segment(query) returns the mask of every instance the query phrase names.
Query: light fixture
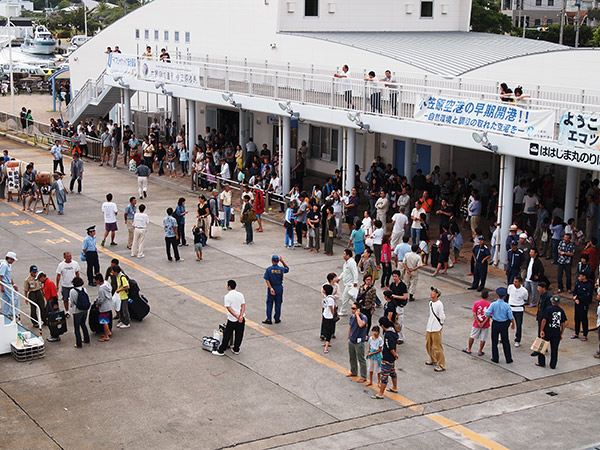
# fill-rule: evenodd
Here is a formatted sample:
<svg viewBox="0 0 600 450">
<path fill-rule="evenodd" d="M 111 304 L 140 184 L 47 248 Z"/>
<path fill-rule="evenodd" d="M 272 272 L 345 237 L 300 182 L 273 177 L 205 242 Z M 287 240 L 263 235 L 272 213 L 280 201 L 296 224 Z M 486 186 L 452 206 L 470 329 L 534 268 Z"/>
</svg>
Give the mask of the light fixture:
<svg viewBox="0 0 600 450">
<path fill-rule="evenodd" d="M 242 109 L 242 104 L 238 103 L 236 103 L 231 92 L 226 92 L 228 93 L 223 93 L 222 96 L 223 100 L 229 103 L 233 106 L 237 108 Z"/>
<path fill-rule="evenodd" d="M 121 86 L 125 88 L 126 88 L 130 87 L 124 81 L 122 76 L 120 75 L 115 75 L 114 77 L 113 75 L 113 80 L 116 82 Z"/>
<path fill-rule="evenodd" d="M 288 114 L 292 117 L 297 118 L 299 118 L 300 114 L 301 113 L 295 112 L 294 112 L 290 101 L 288 101 L 284 103 L 283 102 L 279 102 L 278 104 L 281 110 L 282 110 Z"/>
<path fill-rule="evenodd" d="M 497 153 L 498 151 L 498 146 L 496 145 L 492 145 L 488 138 L 487 131 L 485 131 L 481 133 L 477 132 L 473 132 L 472 135 L 472 139 L 477 143 L 481 145 L 485 148 L 493 152 L 493 153 Z"/>
<path fill-rule="evenodd" d="M 358 112 L 354 113 L 350 112 L 347 115 L 348 120 L 349 120 L 354 123 L 362 130 L 370 131 L 370 125 L 366 124 L 362 121 L 360 113 Z"/>
<path fill-rule="evenodd" d="M 168 91 L 167 90 L 165 87 L 164 82 L 158 81 L 155 82 L 155 87 L 156 89 L 160 89 L 163 94 L 163 95 L 172 96 L 173 94 L 172 92 Z"/>
</svg>

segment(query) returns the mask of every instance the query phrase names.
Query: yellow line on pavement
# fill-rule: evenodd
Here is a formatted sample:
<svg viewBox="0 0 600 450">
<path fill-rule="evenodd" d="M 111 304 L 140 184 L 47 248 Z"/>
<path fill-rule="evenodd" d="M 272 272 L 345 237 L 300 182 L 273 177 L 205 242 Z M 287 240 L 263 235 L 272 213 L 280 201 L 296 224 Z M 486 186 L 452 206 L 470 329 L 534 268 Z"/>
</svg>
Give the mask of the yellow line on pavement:
<svg viewBox="0 0 600 450">
<path fill-rule="evenodd" d="M 136 263 L 136 262 L 115 253 L 103 247 L 98 247 L 98 251 L 103 253 L 111 258 L 118 258 L 120 262 L 176 290 L 221 313 L 227 312 L 225 307 L 161 275 Z M 316 362 L 332 369 L 341 374 L 345 374 L 349 371 L 344 367 L 321 355 L 267 328 L 256 322 L 246 319 L 246 325 L 259 332 L 283 344 L 289 348 L 311 359 Z M 447 418 L 434 414 L 426 414 L 425 417 L 452 431 L 462 435 L 474 442 L 486 448 L 496 450 L 509 450 L 501 445 Z M 74 239 L 82 242 L 84 238 L 76 233 L 50 220 L 43 216 L 20 211 L 18 205 L 6 203 L 23 213 L 31 216 L 62 233 Z M 386 391 L 385 396 L 404 406 L 408 407 L 419 414 L 423 414 L 424 408 L 404 396 Z M 377 387 L 373 384 L 372 389 L 378 391 Z"/>
</svg>

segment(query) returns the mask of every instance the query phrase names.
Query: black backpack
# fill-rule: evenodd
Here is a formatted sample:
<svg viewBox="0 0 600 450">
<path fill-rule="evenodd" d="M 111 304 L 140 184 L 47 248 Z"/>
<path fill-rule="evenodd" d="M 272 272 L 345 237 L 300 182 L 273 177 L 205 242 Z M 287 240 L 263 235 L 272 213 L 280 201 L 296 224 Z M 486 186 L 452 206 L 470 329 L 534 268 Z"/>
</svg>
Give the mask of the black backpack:
<svg viewBox="0 0 600 450">
<path fill-rule="evenodd" d="M 78 310 L 84 311 L 89 309 L 91 304 L 90 303 L 89 297 L 86 291 L 82 288 L 82 289 L 78 291 L 78 296 L 76 302 L 76 306 Z"/>
</svg>

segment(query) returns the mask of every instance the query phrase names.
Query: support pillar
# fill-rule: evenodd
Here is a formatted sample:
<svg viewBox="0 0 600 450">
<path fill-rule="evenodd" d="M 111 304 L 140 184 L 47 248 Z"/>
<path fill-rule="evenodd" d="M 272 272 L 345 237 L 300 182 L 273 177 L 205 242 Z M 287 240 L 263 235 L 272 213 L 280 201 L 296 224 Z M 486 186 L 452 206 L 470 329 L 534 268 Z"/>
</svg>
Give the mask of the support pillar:
<svg viewBox="0 0 600 450">
<path fill-rule="evenodd" d="M 513 156 L 504 155 L 504 168 L 503 177 L 501 181 L 502 185 L 502 197 L 500 200 L 502 203 L 500 239 L 500 263 L 507 264 L 507 253 L 505 245 L 509 232 L 512 221 L 513 211 L 513 194 L 515 174 L 516 158 Z"/>
<path fill-rule="evenodd" d="M 344 153 L 343 149 L 344 143 L 344 129 L 345 128 L 342 127 L 338 128 L 338 132 L 337 149 L 338 149 L 337 156 L 337 168 L 341 170 L 343 168 L 344 162 Z"/>
<path fill-rule="evenodd" d="M 246 154 L 247 132 L 247 116 L 246 111 L 240 108 L 239 111 L 239 136 L 238 140 L 243 152 L 243 161 L 246 161 Z"/>
<path fill-rule="evenodd" d="M 571 218 L 576 218 L 576 205 L 577 187 L 578 169 L 575 167 L 567 167 L 567 171 L 566 186 L 565 195 L 564 212 L 565 216 L 564 218 L 565 222 Z"/>
<path fill-rule="evenodd" d="M 131 94 L 129 88 L 122 88 L 123 100 L 123 121 L 124 125 L 128 125 L 131 126 Z"/>
<path fill-rule="evenodd" d="M 188 146 L 189 163 L 191 166 L 192 157 L 192 153 L 194 146 L 196 142 L 196 102 L 192 100 L 187 100 L 188 104 L 188 124 L 187 129 L 188 133 L 187 148 Z"/>
<path fill-rule="evenodd" d="M 354 186 L 355 188 L 355 165 L 356 143 L 356 128 L 347 128 L 347 137 L 346 170 L 346 185 L 345 190 L 351 191 Z"/>
<path fill-rule="evenodd" d="M 180 129 L 181 125 L 179 122 L 179 100 L 177 97 L 173 96 L 171 98 L 171 120 L 172 122 L 176 122 L 178 126 L 177 129 Z"/>
<path fill-rule="evenodd" d="M 414 161 L 415 141 L 414 139 L 407 139 L 406 142 L 404 157 L 404 174 L 410 183 L 412 182 L 413 162 Z"/>
<path fill-rule="evenodd" d="M 281 181 L 284 195 L 287 195 L 291 189 L 291 117 L 284 116 L 279 118 L 282 122 L 282 148 L 280 149 L 282 160 L 282 168 Z"/>
</svg>

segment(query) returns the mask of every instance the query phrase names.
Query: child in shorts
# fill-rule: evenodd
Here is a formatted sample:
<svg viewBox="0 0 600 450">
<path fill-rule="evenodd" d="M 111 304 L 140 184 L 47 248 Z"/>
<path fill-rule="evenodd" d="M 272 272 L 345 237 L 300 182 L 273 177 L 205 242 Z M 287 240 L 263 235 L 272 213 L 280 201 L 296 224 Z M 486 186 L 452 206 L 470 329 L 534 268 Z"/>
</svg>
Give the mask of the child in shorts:
<svg viewBox="0 0 600 450">
<path fill-rule="evenodd" d="M 194 250 L 196 253 L 196 261 L 202 261 L 202 249 L 206 241 L 204 239 L 205 234 L 204 227 L 196 225 L 192 229 L 193 234 L 194 238 Z"/>
<path fill-rule="evenodd" d="M 380 330 L 379 326 L 372 326 L 372 334 L 368 341 L 369 347 L 366 357 L 368 366 L 367 369 L 369 373 L 369 379 L 365 386 L 371 386 L 373 383 L 373 374 L 376 374 L 378 379 L 378 384 L 380 384 L 380 369 L 382 358 L 383 340 L 380 336 Z"/>
</svg>

